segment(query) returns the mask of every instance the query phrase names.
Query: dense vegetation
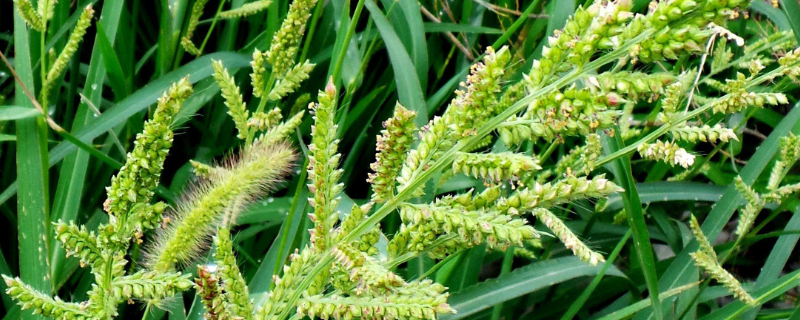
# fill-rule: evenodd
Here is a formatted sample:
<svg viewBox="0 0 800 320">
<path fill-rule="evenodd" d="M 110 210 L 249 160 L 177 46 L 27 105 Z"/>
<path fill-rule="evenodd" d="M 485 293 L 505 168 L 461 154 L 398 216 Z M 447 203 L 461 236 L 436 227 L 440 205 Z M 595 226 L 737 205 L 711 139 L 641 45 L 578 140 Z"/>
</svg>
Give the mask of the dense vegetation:
<svg viewBox="0 0 800 320">
<path fill-rule="evenodd" d="M 208 0 L 118 1 L 16 0 L 0 3 L 0 167 L 0 213 L 0 265 L 3 319 L 108 319 L 117 317 L 151 319 L 548 319 L 800 319 L 797 297 L 800 274 L 795 247 L 800 237 L 800 48 L 800 4 L 795 0 L 440 1 L 386 0 Z"/>
</svg>

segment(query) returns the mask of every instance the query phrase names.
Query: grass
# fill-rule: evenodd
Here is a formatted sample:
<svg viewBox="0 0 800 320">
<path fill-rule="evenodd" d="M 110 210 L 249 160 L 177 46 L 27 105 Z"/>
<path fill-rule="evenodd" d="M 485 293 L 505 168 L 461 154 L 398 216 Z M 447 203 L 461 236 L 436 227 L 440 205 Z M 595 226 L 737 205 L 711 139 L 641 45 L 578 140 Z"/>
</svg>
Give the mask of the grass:
<svg viewBox="0 0 800 320">
<path fill-rule="evenodd" d="M 577 259 L 564 246 L 545 235 L 533 259 L 476 247 L 439 261 L 419 256 L 397 266 L 395 271 L 406 278 L 427 277 L 450 287 L 450 305 L 459 312 L 441 319 L 676 319 L 753 319 L 800 318 L 796 295 L 800 277 L 797 264 L 800 203 L 796 197 L 768 207 L 756 222 L 754 230 L 739 243 L 731 234 L 742 198 L 731 183 L 738 174 L 750 185 L 765 186 L 783 137 L 800 133 L 800 90 L 796 81 L 761 78 L 749 85 L 752 91 L 785 91 L 791 104 L 725 115 L 710 115 L 711 104 L 700 103 L 675 123 L 644 128 L 639 140 L 604 135 L 604 152 L 595 165 L 627 191 L 596 203 L 580 199 L 553 210 L 591 247 L 603 253 L 609 261 L 594 267 Z M 220 60 L 247 93 L 252 49 L 265 51 L 292 1 L 273 0 L 267 10 L 241 19 L 217 19 L 214 13 L 244 5 L 248 0 L 210 0 L 193 39 L 203 52 L 198 58 L 185 52 L 180 43 L 195 0 L 59 1 L 44 37 L 24 24 L 10 0 L 0 4 L 0 49 L 19 77 L 19 82 L 5 63 L 0 69 L 0 273 L 17 276 L 35 288 L 68 301 L 84 300 L 93 276 L 54 239 L 51 222 L 62 220 L 96 226 L 109 219 L 102 209 L 109 179 L 116 173 L 159 96 L 178 80 L 188 75 L 195 92 L 184 105 L 176 122 L 176 134 L 156 198 L 173 205 L 194 178 L 189 160 L 209 163 L 223 158 L 241 145 L 212 75 L 211 60 Z M 524 77 L 551 37 L 585 1 L 435 0 L 320 1 L 313 10 L 298 55 L 317 64 L 309 79 L 285 100 L 260 104 L 245 94 L 251 110 L 279 107 L 285 115 L 305 107 L 304 94 L 314 101 L 330 77 L 341 90 L 337 116 L 345 188 L 339 208 L 343 213 L 371 198 L 367 176 L 380 130 L 398 102 L 418 114 L 413 122 L 420 127 L 443 113 L 472 64 L 482 57 L 486 47 L 510 46 L 514 57 L 504 80 L 513 84 Z M 291 252 L 310 244 L 307 159 L 311 122 L 309 115 L 292 136 L 301 159 L 296 170 L 278 192 L 249 206 L 234 229 L 234 249 L 256 305 L 262 304 Z M 694 148 L 697 163 L 686 181 L 667 180 L 684 170 L 642 160 L 635 152 L 639 145 L 656 140 L 678 122 L 704 116 L 737 129 L 738 142 Z M 417 199 L 406 188 L 394 200 L 374 208 L 368 222 L 379 222 L 385 235 L 396 233 L 401 222 L 395 208 L 405 200 L 422 203 L 475 188 L 484 190 L 484 182 L 461 175 L 445 182 L 440 171 L 448 166 L 459 148 L 453 148 L 419 174 L 415 182 L 429 193 Z M 728 23 L 728 28 L 749 43 L 786 30 L 781 41 L 795 47 L 800 39 L 800 6 L 796 0 L 779 0 L 777 8 L 762 0 L 754 0 L 748 13 Z M 703 231 L 726 259 L 724 265 L 760 303 L 756 308 L 742 304 L 698 270 L 689 255 L 698 248 L 687 225 L 689 213 L 701 218 Z M 60 52 L 83 7 L 91 3 L 96 11 L 93 23 L 66 71 L 56 82 L 44 117 L 21 86 L 37 96 L 50 48 Z M 583 76 L 586 71 L 599 72 L 629 52 L 619 49 L 594 60 L 581 69 L 565 71 L 557 81 L 533 92 L 476 130 L 480 136 L 491 133 L 508 117 L 528 108 L 528 103 Z M 752 60 L 752 53 L 733 47 L 734 60 L 719 70 L 711 67 L 714 54 L 705 61 L 699 56 L 657 63 L 651 71 L 695 70 L 704 64 L 696 95 L 713 94 L 707 80 L 733 78 L 736 64 Z M 191 290 L 162 310 L 145 315 L 140 304 L 120 306 L 123 317 L 202 319 L 202 305 Z M 569 137 L 559 144 L 543 141 L 525 143 L 515 151 L 544 155 L 543 164 L 550 166 L 581 142 Z M 39 318 L 20 308 L 3 292 L 1 309 L 7 319 Z M 657 103 L 639 103 L 630 117 L 640 123 L 654 123 Z M 788 183 L 800 183 L 800 170 L 795 166 L 784 179 Z M 654 35 L 646 34 L 622 44 L 626 50 Z M 131 252 L 131 260 L 140 261 L 144 254 L 138 244 Z M 488 148 L 499 153 L 509 148 L 497 140 Z M 646 13 L 648 1 L 637 0 L 633 6 Z M 346 238 L 351 240 L 370 230 L 358 228 Z M 478 138 L 457 145 L 466 149 L 479 144 Z M 210 256 L 202 256 L 195 263 L 206 263 Z M 536 230 L 549 231 L 538 222 Z"/>
</svg>

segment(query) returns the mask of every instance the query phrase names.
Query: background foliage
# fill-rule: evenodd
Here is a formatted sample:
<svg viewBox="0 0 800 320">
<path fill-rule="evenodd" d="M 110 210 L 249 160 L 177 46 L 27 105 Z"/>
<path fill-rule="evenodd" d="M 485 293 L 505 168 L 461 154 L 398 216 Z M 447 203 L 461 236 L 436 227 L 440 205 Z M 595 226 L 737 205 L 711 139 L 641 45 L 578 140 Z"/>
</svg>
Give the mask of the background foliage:
<svg viewBox="0 0 800 320">
<path fill-rule="evenodd" d="M 245 0 L 209 1 L 193 38 L 203 51 L 199 58 L 186 53 L 180 44 L 194 0 L 58 1 L 46 40 L 25 36 L 25 27 L 12 8 L 12 1 L 0 2 L 0 49 L 12 62 L 25 61 L 30 69 L 16 69 L 23 80 L 35 85 L 42 50 L 62 48 L 84 5 L 93 3 L 97 17 L 50 98 L 49 115 L 65 132 L 40 130 L 42 118 L 37 117 L 5 65 L 0 65 L 0 255 L 0 274 L 18 275 L 39 289 L 46 288 L 66 300 L 83 300 L 93 276 L 55 242 L 50 221 L 73 220 L 95 227 L 108 218 L 102 210 L 106 185 L 123 160 L 158 97 L 174 82 L 189 74 L 195 92 L 178 115 L 179 126 L 156 197 L 173 204 L 192 177 L 190 159 L 206 163 L 221 159 L 239 145 L 234 127 L 212 76 L 211 60 L 221 60 L 246 93 L 250 92 L 248 75 L 252 49 L 266 50 L 290 3 L 286 0 L 274 0 L 266 11 L 243 19 L 213 20 L 215 8 L 240 7 Z M 598 209 L 586 200 L 561 207 L 570 227 L 610 261 L 595 268 L 576 259 L 557 241 L 546 240 L 534 260 L 523 259 L 477 247 L 437 265 L 424 256 L 411 261 L 402 268 L 407 279 L 423 275 L 446 285 L 452 294 L 450 303 L 459 313 L 447 318 L 620 318 L 638 312 L 637 319 L 648 315 L 647 274 L 654 273 L 665 288 L 658 292 L 667 315 L 678 317 L 800 319 L 796 306 L 797 241 L 800 236 L 800 200 L 790 199 L 756 221 L 756 233 L 738 244 L 742 252 L 725 264 L 750 291 L 773 299 L 762 308 L 747 309 L 716 283 L 669 288 L 674 272 L 693 264 L 682 252 L 692 238 L 687 212 L 708 218 L 707 223 L 723 226 L 740 203 L 732 183 L 737 174 L 752 182 L 761 176 L 777 150 L 779 137 L 800 132 L 797 84 L 783 81 L 781 90 L 789 95 L 790 105 L 757 110 L 750 119 L 741 114 L 731 116 L 727 123 L 746 123 L 737 140 L 716 151 L 697 149 L 699 156 L 711 155 L 690 182 L 660 182 L 675 170 L 666 164 L 633 160 L 629 167 L 610 167 L 612 173 L 630 171 L 626 194 L 610 198 Z M 339 207 L 348 208 L 369 198 L 367 179 L 381 125 L 391 114 L 397 101 L 418 113 L 417 125 L 441 112 L 475 60 L 490 46 L 510 45 L 515 58 L 509 73 L 518 80 L 541 54 L 546 38 L 563 25 L 582 0 L 528 1 L 366 0 L 363 9 L 348 1 L 320 1 L 314 9 L 298 62 L 307 58 L 317 66 L 303 85 L 280 106 L 285 116 L 305 107 L 332 74 L 342 75 L 333 80 L 343 88 L 338 116 L 345 193 Z M 301 166 L 277 193 L 252 205 L 237 221 L 234 244 L 240 266 L 257 302 L 270 289 L 271 279 L 290 252 L 308 243 L 306 168 Z M 785 30 L 800 34 L 800 6 L 795 0 L 781 1 L 777 8 L 762 0 L 754 0 L 749 14 L 731 22 L 727 27 L 750 42 Z M 615 216 L 633 197 L 641 201 L 656 261 L 643 270 L 626 221 Z M 203 310 L 191 291 L 166 305 L 169 313 L 155 312 L 149 318 L 200 319 Z M 461 177 L 442 185 L 437 192 L 445 194 L 483 185 L 482 181 Z M 296 133 L 297 146 L 306 154 L 311 120 L 308 116 Z M 734 246 L 733 225 L 728 225 L 715 244 L 718 252 Z M 21 311 L 3 292 L 4 319 L 19 319 Z M 119 314 L 138 318 L 144 313 L 139 305 L 128 305 Z M 387 234 L 396 230 L 400 218 L 392 214 L 383 225 Z M 667 70 L 680 70 L 693 62 L 685 59 L 661 66 Z M 572 148 L 569 139 L 553 152 L 564 155 Z M 796 169 L 787 176 L 786 183 L 800 182 L 800 173 Z M 634 7 L 643 13 L 649 1 L 634 0 Z M 69 141 L 77 139 L 93 145 L 97 152 Z M 350 27 L 356 32 L 349 43 L 342 43 Z"/>
</svg>

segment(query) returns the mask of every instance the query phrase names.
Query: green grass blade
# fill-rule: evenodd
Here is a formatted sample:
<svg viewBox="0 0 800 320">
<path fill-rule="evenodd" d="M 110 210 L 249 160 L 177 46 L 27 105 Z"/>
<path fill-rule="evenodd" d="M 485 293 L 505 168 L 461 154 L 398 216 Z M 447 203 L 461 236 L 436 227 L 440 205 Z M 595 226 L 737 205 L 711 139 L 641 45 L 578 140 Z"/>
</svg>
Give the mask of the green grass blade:
<svg viewBox="0 0 800 320">
<path fill-rule="evenodd" d="M 332 58 L 335 58 L 335 63 L 328 71 L 328 75 L 333 77 L 336 84 L 341 79 L 347 89 L 356 81 L 363 75 L 359 75 L 359 68 L 362 63 L 357 44 L 353 37 L 360 16 L 363 11 L 363 7 L 366 0 L 360 0 L 356 5 L 352 19 L 349 15 L 349 6 L 345 6 L 341 3 L 333 3 L 334 7 L 334 11 L 342 11 L 338 14 L 333 15 L 339 17 L 339 23 L 342 27 L 337 30 L 335 43 Z M 343 21 L 347 21 L 346 25 Z"/>
<path fill-rule="evenodd" d="M 790 23 L 786 15 L 781 10 L 774 7 L 770 4 L 766 2 L 756 1 L 750 2 L 750 8 L 762 14 L 768 18 L 778 26 L 781 30 L 790 31 L 792 30 Z"/>
<path fill-rule="evenodd" d="M 595 275 L 600 272 L 602 266 L 592 266 L 574 257 L 563 257 L 534 263 L 518 269 L 498 278 L 486 281 L 465 289 L 451 297 L 448 302 L 457 312 L 457 314 L 439 317 L 443 320 L 450 320 L 466 318 L 478 312 L 489 308 L 495 305 L 538 290 L 578 277 Z M 612 266 L 607 275 L 625 277 L 617 268 Z"/>
<path fill-rule="evenodd" d="M 16 105 L 7 105 L 3 106 L 0 106 L 0 121 L 7 121 L 20 120 L 32 118 L 37 117 L 42 115 L 42 113 L 32 107 L 28 107 Z"/>
<path fill-rule="evenodd" d="M 408 50 L 412 61 L 415 67 L 421 88 L 427 88 L 428 62 L 428 49 L 425 36 L 425 30 L 421 16 L 420 5 L 417 0 L 399 0 L 399 4 L 405 18 L 406 24 L 403 26 L 408 29 L 412 48 L 408 48 Z"/>
<path fill-rule="evenodd" d="M 399 38 L 384 14 L 372 0 L 366 0 L 365 4 L 386 46 L 390 59 L 397 84 L 399 101 L 407 108 L 418 113 L 415 122 L 420 127 L 427 123 L 427 110 L 420 81 L 415 72 L 416 69 L 412 61 Z"/>
<path fill-rule="evenodd" d="M 798 43 L 800 43 L 800 5 L 797 1 L 789 0 L 780 0 L 780 6 L 785 13 L 788 19 L 790 24 Z"/>
<path fill-rule="evenodd" d="M 636 187 L 641 201 L 644 204 L 675 201 L 701 201 L 714 202 L 718 201 L 723 194 L 725 187 L 710 184 L 694 182 L 670 182 L 662 181 L 660 182 L 652 182 L 636 183 Z M 623 199 L 621 194 L 615 194 L 610 196 L 604 205 L 598 210 L 611 212 L 623 208 Z"/>
<path fill-rule="evenodd" d="M 21 119 L 16 122 L 17 146 L 16 161 L 17 178 L 20 180 L 17 213 L 20 278 L 30 286 L 47 294 L 52 291 L 49 273 L 48 257 L 49 221 L 49 209 L 47 135 L 47 126 L 43 117 Z M 31 63 L 29 33 L 25 24 L 17 10 L 13 10 L 14 22 L 14 46 L 15 52 L 14 67 L 22 83 L 15 83 L 15 104 L 33 109 L 33 103 L 23 92 L 23 85 L 34 94 L 34 76 Z M 24 311 L 21 319 L 42 319 L 43 317 L 34 315 L 29 311 Z"/>
<path fill-rule="evenodd" d="M 118 56 L 114 50 L 112 42 L 107 35 L 102 23 L 98 21 L 97 26 L 98 31 L 96 39 L 98 42 L 100 47 L 100 51 L 103 57 L 104 66 L 107 71 L 110 84 L 116 100 L 120 100 L 126 97 L 131 92 L 127 84 L 126 77 L 122 69 Z"/>
<path fill-rule="evenodd" d="M 634 234 L 633 243 L 639 257 L 639 261 L 641 265 L 651 300 L 654 307 L 657 319 L 661 319 L 661 310 L 658 295 L 658 277 L 655 265 L 655 260 L 649 235 L 641 204 L 635 182 L 631 170 L 630 158 L 626 155 L 618 158 L 609 164 L 616 180 L 619 186 L 626 189 L 622 195 L 622 199 L 628 222 Z M 608 154 L 612 154 L 624 147 L 620 134 L 613 137 L 604 136 L 603 140 L 604 148 Z"/>
</svg>

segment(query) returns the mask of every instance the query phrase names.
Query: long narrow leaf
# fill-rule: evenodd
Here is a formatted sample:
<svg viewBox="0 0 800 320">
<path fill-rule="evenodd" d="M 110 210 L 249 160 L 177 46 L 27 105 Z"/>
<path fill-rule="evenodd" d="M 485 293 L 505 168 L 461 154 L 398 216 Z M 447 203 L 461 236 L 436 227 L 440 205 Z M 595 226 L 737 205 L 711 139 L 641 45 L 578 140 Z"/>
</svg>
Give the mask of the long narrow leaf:
<svg viewBox="0 0 800 320">
<path fill-rule="evenodd" d="M 449 300 L 449 304 L 456 310 L 457 314 L 440 317 L 444 320 L 450 320 L 466 318 L 478 312 L 489 308 L 496 304 L 507 301 L 526 294 L 578 277 L 595 275 L 602 270 L 602 266 L 592 266 L 574 257 L 563 257 L 535 263 L 515 270 L 504 276 L 477 284 L 454 295 Z M 606 274 L 610 276 L 625 277 L 616 267 L 611 266 Z"/>
<path fill-rule="evenodd" d="M 633 242 L 639 258 L 639 262 L 644 274 L 650 298 L 655 309 L 657 319 L 661 319 L 660 304 L 658 296 L 658 276 L 656 272 L 655 259 L 641 204 L 635 182 L 632 175 L 631 170 L 630 158 L 627 156 L 622 156 L 609 164 L 619 185 L 625 189 L 622 198 L 629 226 L 633 231 Z M 616 135 L 612 137 L 605 136 L 603 140 L 604 147 L 607 153 L 611 154 L 624 147 L 620 135 Z"/>
<path fill-rule="evenodd" d="M 46 293 L 51 293 L 48 261 L 49 193 L 47 157 L 47 126 L 42 117 L 21 119 L 16 121 L 17 144 L 16 163 L 17 176 L 20 182 L 19 187 L 17 218 L 19 253 L 20 278 L 26 283 L 36 289 Z M 14 67 L 22 83 L 16 83 L 16 104 L 33 110 L 33 102 L 24 94 L 23 85 L 34 95 L 34 76 L 31 64 L 29 34 L 28 29 L 17 10 L 14 10 L 14 44 L 15 52 Z M 21 319 L 40 319 L 43 317 L 34 315 L 30 311 L 24 311 Z"/>
<path fill-rule="evenodd" d="M 414 70 L 416 70 L 408 54 L 399 38 L 384 14 L 372 0 L 367 0 L 365 4 L 386 45 L 397 84 L 399 100 L 404 106 L 413 111 L 417 112 L 417 116 L 414 122 L 419 126 L 424 125 L 427 121 L 427 112 L 420 81 Z"/>
</svg>

